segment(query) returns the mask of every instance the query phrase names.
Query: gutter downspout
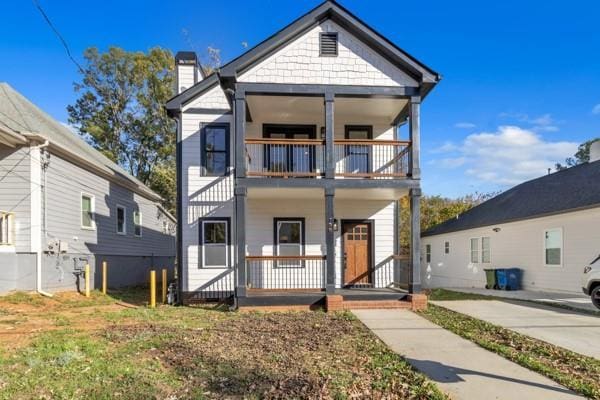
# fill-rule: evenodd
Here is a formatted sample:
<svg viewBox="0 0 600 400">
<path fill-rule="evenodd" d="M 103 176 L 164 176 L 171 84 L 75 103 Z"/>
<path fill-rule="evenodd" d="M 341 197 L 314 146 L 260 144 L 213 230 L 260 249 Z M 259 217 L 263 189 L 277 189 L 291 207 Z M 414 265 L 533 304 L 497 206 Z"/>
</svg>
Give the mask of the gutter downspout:
<svg viewBox="0 0 600 400">
<path fill-rule="evenodd" d="M 38 246 L 36 253 L 36 292 L 44 296 L 49 297 L 53 297 L 53 295 L 43 290 L 42 285 L 42 251 L 41 246 Z M 46 170 L 46 166 L 42 166 L 41 151 L 40 154 L 40 159 L 36 161 L 39 162 L 41 170 L 43 175 L 42 180 L 43 183 L 40 187 L 43 192 L 42 194 L 43 198 L 42 212 L 41 221 L 43 225 L 44 237 L 46 236 Z M 46 139 L 43 143 L 39 145 L 34 147 L 39 150 L 46 149 L 49 145 L 49 141 Z"/>
</svg>

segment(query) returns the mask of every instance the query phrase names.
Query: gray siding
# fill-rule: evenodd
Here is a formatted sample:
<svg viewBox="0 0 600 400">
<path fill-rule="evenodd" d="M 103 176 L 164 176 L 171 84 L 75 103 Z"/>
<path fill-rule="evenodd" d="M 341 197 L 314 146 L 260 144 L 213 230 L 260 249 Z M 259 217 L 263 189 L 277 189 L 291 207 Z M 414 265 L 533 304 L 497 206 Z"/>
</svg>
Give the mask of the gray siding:
<svg viewBox="0 0 600 400">
<path fill-rule="evenodd" d="M 52 156 L 47 174 L 48 187 L 47 200 L 47 228 L 49 240 L 56 239 L 68 242 L 69 252 L 87 254 L 133 256 L 175 256 L 175 236 L 163 234 L 163 221 L 168 219 L 153 202 L 123 187 L 109 181 L 56 156 Z M 96 230 L 81 228 L 81 193 L 93 196 L 95 205 Z M 116 204 L 126 207 L 126 235 L 117 235 L 116 220 Z M 136 237 L 134 233 L 133 214 L 134 210 L 142 211 L 142 237 Z"/>
<path fill-rule="evenodd" d="M 30 251 L 30 232 L 29 228 L 30 224 L 30 170 L 29 147 L 11 148 L 0 144 L 0 211 L 7 211 L 15 213 L 15 227 L 16 251 L 21 252 L 26 252 Z"/>
</svg>

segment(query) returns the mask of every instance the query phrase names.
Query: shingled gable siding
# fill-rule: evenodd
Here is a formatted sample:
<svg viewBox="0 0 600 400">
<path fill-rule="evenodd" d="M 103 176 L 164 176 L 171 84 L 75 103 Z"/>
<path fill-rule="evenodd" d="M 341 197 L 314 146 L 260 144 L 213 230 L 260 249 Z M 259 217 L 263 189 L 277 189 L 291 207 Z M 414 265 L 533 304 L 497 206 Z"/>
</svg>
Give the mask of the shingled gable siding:
<svg viewBox="0 0 600 400">
<path fill-rule="evenodd" d="M 600 226 L 600 207 L 591 209 L 473 229 L 422 238 L 422 248 L 423 260 L 426 245 L 431 243 L 432 251 L 431 263 L 422 265 L 422 280 L 424 287 L 483 287 L 485 283 L 484 268 L 520 267 L 524 270 L 523 284 L 526 289 L 537 290 L 554 290 L 581 293 L 580 279 L 584 267 L 596 257 L 600 251 L 598 244 L 598 226 Z M 563 228 L 563 266 L 544 266 L 543 234 L 546 229 Z M 475 237 L 491 237 L 491 264 L 469 263 L 469 239 Z M 448 240 L 452 249 L 451 254 L 444 254 L 444 244 Z M 497 227 L 501 228 L 499 232 L 492 231 Z"/>
<path fill-rule="evenodd" d="M 388 86 L 417 86 L 417 82 L 332 21 L 328 20 L 298 38 L 243 74 L 239 78 L 240 82 L 298 83 L 317 84 L 355 85 Z M 320 57 L 319 52 L 319 36 L 320 32 L 338 32 L 338 56 Z"/>
<path fill-rule="evenodd" d="M 30 231 L 28 228 L 30 224 L 30 193 L 32 189 L 30 182 L 30 160 L 28 147 L 11 148 L 0 144 L 0 210 L 14 213 L 15 232 L 16 236 L 15 250 L 18 252 L 30 252 Z"/>
</svg>

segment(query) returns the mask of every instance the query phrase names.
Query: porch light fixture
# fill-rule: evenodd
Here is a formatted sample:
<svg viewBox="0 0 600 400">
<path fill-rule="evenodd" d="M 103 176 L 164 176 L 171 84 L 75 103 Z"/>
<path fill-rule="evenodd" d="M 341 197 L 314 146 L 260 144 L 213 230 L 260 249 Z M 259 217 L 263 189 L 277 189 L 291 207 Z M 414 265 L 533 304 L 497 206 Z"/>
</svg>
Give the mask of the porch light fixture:
<svg viewBox="0 0 600 400">
<path fill-rule="evenodd" d="M 328 224 L 328 228 L 329 232 L 337 232 L 338 230 L 338 220 L 333 218 L 330 218 Z"/>
</svg>

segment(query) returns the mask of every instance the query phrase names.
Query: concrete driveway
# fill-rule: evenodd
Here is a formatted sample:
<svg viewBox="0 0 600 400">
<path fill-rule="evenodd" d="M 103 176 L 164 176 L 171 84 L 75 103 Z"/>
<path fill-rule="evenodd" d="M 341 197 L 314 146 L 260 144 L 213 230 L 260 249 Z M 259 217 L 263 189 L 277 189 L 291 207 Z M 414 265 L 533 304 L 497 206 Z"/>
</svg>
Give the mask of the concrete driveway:
<svg viewBox="0 0 600 400">
<path fill-rule="evenodd" d="M 431 303 L 492 323 L 573 351 L 585 355 L 600 359 L 600 317 L 559 309 L 555 307 L 546 306 L 523 302 L 508 302 L 492 300 L 460 300 L 456 301 L 432 301 Z"/>
<path fill-rule="evenodd" d="M 590 296 L 587 296 L 582 293 L 573 293 L 523 290 L 512 291 L 494 290 L 490 290 L 482 288 L 447 288 L 450 290 L 466 293 L 470 293 L 489 296 L 500 297 L 517 300 L 525 300 L 562 305 L 568 306 L 572 308 L 595 312 L 600 316 L 600 310 L 592 304 Z"/>
</svg>

